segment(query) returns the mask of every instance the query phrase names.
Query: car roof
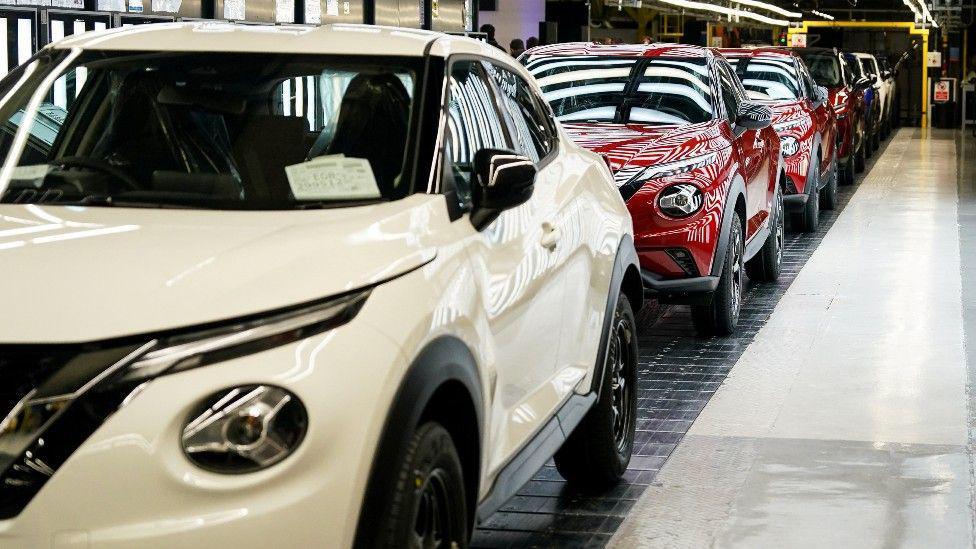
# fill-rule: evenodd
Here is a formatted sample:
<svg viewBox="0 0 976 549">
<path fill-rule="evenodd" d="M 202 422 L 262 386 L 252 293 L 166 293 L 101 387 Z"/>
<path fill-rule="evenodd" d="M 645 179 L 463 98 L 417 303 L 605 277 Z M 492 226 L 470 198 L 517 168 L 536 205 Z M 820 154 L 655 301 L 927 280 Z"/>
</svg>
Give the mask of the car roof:
<svg viewBox="0 0 976 549">
<path fill-rule="evenodd" d="M 789 49 L 773 47 L 761 47 L 757 48 L 717 48 L 714 49 L 726 57 L 796 57 L 795 53 Z"/>
<path fill-rule="evenodd" d="M 476 53 L 498 58 L 501 51 L 476 40 L 428 31 L 370 25 L 335 24 L 319 26 L 285 25 L 256 25 L 206 21 L 196 21 L 133 26 L 86 33 L 66 38 L 51 45 L 55 49 L 81 48 L 89 50 L 272 53 L 397 56 L 423 56 L 431 52 L 435 42 L 439 54 L 454 53 Z"/>
<path fill-rule="evenodd" d="M 608 45 L 589 42 L 575 42 L 541 46 L 530 49 L 524 55 L 529 56 L 611 56 L 634 57 L 671 57 L 694 58 L 711 58 L 715 55 L 707 48 L 698 46 L 663 43 L 627 45 Z"/>
</svg>

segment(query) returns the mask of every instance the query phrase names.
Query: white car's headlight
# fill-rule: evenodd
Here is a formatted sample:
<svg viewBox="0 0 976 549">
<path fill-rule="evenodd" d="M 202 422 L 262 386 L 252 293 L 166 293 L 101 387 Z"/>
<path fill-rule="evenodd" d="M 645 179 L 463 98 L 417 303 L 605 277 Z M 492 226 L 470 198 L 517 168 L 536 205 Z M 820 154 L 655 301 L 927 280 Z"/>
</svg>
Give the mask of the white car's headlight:
<svg viewBox="0 0 976 549">
<path fill-rule="evenodd" d="M 789 157 L 794 155 L 799 152 L 800 146 L 799 141 L 795 138 L 791 136 L 786 136 L 781 139 L 781 151 L 784 157 Z"/>
<path fill-rule="evenodd" d="M 666 188 L 659 193 L 658 198 L 658 204 L 662 212 L 669 216 L 678 218 L 687 217 L 695 213 L 700 210 L 704 202 L 704 196 L 700 189 L 694 185 L 690 184 L 678 184 Z"/>
<path fill-rule="evenodd" d="M 189 415 L 183 428 L 181 440 L 184 453 L 191 462 L 204 469 L 214 472 L 228 474 L 250 473 L 275 465 L 290 455 L 304 439 L 309 424 L 306 409 L 297 396 L 283 388 L 266 385 L 249 385 L 223 390 L 208 397 Z"/>
<path fill-rule="evenodd" d="M 369 294 L 370 290 L 364 290 L 311 305 L 272 315 L 163 339 L 151 350 L 134 361 L 127 369 L 125 380 L 150 379 L 159 375 L 174 373 L 211 364 L 254 353 L 302 339 L 346 323 L 359 311 Z"/>
</svg>

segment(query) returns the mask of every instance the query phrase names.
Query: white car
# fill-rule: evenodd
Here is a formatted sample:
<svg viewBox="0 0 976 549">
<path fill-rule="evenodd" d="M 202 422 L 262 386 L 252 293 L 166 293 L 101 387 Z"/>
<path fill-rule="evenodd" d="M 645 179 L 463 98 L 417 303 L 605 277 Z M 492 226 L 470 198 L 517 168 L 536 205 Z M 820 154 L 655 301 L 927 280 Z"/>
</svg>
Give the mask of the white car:
<svg viewBox="0 0 976 549">
<path fill-rule="evenodd" d="M 358 26 L 311 28 L 178 23 L 86 34 L 49 46 L 1 82 L 0 278 L 4 279 L 0 325 L 0 547 L 318 547 L 465 544 L 476 522 L 492 513 L 554 454 L 559 472 L 584 489 L 599 490 L 615 483 L 629 462 L 634 436 L 637 347 L 633 311 L 643 300 L 630 218 L 604 161 L 568 140 L 522 66 L 481 42 L 418 31 Z"/>
<path fill-rule="evenodd" d="M 886 134 L 887 122 L 890 117 L 891 107 L 891 100 L 893 93 L 892 86 L 892 81 L 885 77 L 875 56 L 867 53 L 855 53 L 854 55 L 858 58 L 862 67 L 863 71 L 878 91 L 880 108 L 879 131 Z"/>
</svg>

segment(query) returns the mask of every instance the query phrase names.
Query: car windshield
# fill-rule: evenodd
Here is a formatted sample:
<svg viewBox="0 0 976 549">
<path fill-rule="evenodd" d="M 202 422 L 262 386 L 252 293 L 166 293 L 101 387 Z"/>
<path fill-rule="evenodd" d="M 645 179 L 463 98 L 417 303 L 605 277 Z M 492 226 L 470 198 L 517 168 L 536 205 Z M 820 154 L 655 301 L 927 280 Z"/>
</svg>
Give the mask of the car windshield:
<svg viewBox="0 0 976 549">
<path fill-rule="evenodd" d="M 837 87 L 843 85 L 840 62 L 835 54 L 827 52 L 819 53 L 806 53 L 801 56 L 817 84 L 826 87 Z"/>
<path fill-rule="evenodd" d="M 783 56 L 756 56 L 754 57 L 732 57 L 728 59 L 740 79 L 750 98 L 761 100 L 795 100 L 802 96 L 800 77 L 791 58 Z"/>
<path fill-rule="evenodd" d="M 529 58 L 527 68 L 536 78 L 546 99 L 552 107 L 557 118 L 564 122 L 599 122 L 636 123 L 654 125 L 673 125 L 704 122 L 712 119 L 713 111 L 708 69 L 705 59 L 671 57 L 635 58 L 608 56 L 551 56 Z"/>
<path fill-rule="evenodd" d="M 411 192 L 411 182 L 403 168 L 411 134 L 410 113 L 418 71 L 410 59 L 357 60 L 312 55 L 79 51 L 51 50 L 36 57 L 0 82 L 0 153 L 6 159 L 0 177 L 0 202 L 114 206 L 234 209 L 299 209 L 350 205 L 402 198 Z"/>
</svg>

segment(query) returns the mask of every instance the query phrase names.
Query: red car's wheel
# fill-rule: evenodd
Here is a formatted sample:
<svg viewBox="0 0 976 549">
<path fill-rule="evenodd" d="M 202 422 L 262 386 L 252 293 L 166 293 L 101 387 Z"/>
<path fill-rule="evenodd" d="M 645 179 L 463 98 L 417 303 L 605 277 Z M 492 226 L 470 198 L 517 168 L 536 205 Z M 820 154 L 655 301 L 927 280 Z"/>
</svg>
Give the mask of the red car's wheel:
<svg viewBox="0 0 976 549">
<path fill-rule="evenodd" d="M 724 336 L 733 334 L 740 313 L 745 273 L 744 262 L 744 237 L 743 224 L 739 214 L 732 212 L 733 217 L 729 242 L 719 284 L 710 303 L 702 305 L 692 305 L 691 310 L 693 323 L 697 331 L 702 335 L 715 335 Z"/>
</svg>

